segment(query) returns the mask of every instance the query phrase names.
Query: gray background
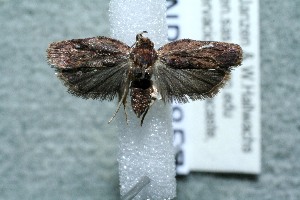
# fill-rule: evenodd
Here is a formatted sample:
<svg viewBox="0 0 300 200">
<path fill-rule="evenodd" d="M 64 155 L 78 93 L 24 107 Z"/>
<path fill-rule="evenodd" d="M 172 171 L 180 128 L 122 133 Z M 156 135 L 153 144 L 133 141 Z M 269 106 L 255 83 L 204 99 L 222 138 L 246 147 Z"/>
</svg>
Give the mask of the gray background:
<svg viewBox="0 0 300 200">
<path fill-rule="evenodd" d="M 50 42 L 64 39 L 81 38 L 99 35 L 109 36 L 108 7 L 109 0 L 71 1 L 73 0 L 55 1 L 25 0 L 0 0 L 0 169 L 0 199 L 87 199 L 91 200 L 102 199 L 119 199 L 117 153 L 117 136 L 115 126 L 106 124 L 115 108 L 115 102 L 103 102 L 79 99 L 66 93 L 66 89 L 56 78 L 52 69 L 46 63 L 45 50 Z M 300 200 L 300 100 L 299 94 L 300 90 L 299 43 L 300 39 L 300 0 L 262 0 L 260 4 L 261 32 L 262 135 L 262 174 L 258 177 L 201 173 L 194 173 L 186 177 L 178 177 L 178 199 L 231 199 L 257 199 L 262 200 L 273 199 Z"/>
</svg>

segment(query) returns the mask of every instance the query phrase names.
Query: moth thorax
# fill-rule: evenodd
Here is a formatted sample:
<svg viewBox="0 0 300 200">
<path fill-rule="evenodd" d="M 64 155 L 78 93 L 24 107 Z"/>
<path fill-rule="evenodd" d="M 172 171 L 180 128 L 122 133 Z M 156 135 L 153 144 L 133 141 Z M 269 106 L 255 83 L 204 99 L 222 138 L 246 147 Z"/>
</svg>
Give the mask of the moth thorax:
<svg viewBox="0 0 300 200">
<path fill-rule="evenodd" d="M 137 67 L 133 69 L 132 74 L 133 72 L 133 77 L 135 80 L 140 79 L 145 79 L 149 80 L 151 79 L 152 71 L 149 70 L 144 68 L 138 67 Z"/>
</svg>

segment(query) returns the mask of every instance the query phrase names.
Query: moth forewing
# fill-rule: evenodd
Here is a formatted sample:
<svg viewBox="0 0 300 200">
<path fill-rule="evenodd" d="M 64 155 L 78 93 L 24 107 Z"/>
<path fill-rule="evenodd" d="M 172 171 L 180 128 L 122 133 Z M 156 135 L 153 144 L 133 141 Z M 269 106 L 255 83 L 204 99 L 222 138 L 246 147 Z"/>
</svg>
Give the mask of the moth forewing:
<svg viewBox="0 0 300 200">
<path fill-rule="evenodd" d="M 173 101 L 185 103 L 190 100 L 195 100 L 213 97 L 225 84 L 230 77 L 230 71 L 233 66 L 237 66 L 241 64 L 242 56 L 242 51 L 239 45 L 221 42 L 207 42 L 184 39 L 169 43 L 158 49 L 158 62 L 156 62 L 156 76 L 158 80 L 159 89 L 164 100 L 167 101 Z"/>
<path fill-rule="evenodd" d="M 215 69 L 221 67 L 228 67 L 237 66 L 241 64 L 242 56 L 242 50 L 240 46 L 236 44 L 222 42 L 204 41 L 199 41 L 187 39 L 184 39 L 169 43 L 158 49 L 158 55 L 161 60 L 168 66 L 173 68 L 180 69 L 206 68 Z"/>
<path fill-rule="evenodd" d="M 105 37 L 93 37 L 95 38 L 77 39 L 69 40 L 51 43 L 47 51 L 48 62 L 56 69 L 57 75 L 68 89 L 70 93 L 83 98 L 88 98 L 104 100 L 112 100 L 119 92 L 124 80 L 123 76 L 127 69 L 128 55 L 130 50 L 129 46 L 117 40 Z"/>
</svg>

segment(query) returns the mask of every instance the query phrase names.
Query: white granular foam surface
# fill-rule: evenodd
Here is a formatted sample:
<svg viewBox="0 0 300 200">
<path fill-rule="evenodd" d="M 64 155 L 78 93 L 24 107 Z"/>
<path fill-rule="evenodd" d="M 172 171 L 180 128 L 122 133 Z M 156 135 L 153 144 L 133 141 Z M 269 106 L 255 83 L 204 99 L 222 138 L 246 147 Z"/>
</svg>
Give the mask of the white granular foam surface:
<svg viewBox="0 0 300 200">
<path fill-rule="evenodd" d="M 175 164 L 173 142 L 173 134 L 171 124 L 171 106 L 160 101 L 156 101 L 149 111 L 145 118 L 143 126 L 140 126 L 140 121 L 132 111 L 130 103 L 130 98 L 128 98 L 126 109 L 128 115 L 129 125 L 126 124 L 125 115 L 121 107 L 116 119 L 119 129 L 120 148 L 119 157 L 120 191 L 122 196 L 134 186 L 142 176 L 147 176 L 151 179 L 151 183 L 144 188 L 134 199 L 173 199 L 176 195 Z M 149 32 L 143 36 L 149 37 L 155 44 L 156 49 L 166 43 L 167 39 L 166 10 L 166 0 L 112 0 L 110 4 L 110 20 L 112 28 L 112 37 L 122 41 L 131 46 L 135 41 L 136 34 L 145 31 Z"/>
<path fill-rule="evenodd" d="M 144 35 L 148 37 L 155 43 L 155 47 L 158 48 L 167 42 L 167 35 L 166 12 L 166 1 L 162 0 L 111 0 L 110 5 L 110 21 L 111 25 L 112 37 L 122 41 L 126 43 L 131 46 L 135 41 L 136 34 L 145 31 L 149 33 Z"/>
</svg>

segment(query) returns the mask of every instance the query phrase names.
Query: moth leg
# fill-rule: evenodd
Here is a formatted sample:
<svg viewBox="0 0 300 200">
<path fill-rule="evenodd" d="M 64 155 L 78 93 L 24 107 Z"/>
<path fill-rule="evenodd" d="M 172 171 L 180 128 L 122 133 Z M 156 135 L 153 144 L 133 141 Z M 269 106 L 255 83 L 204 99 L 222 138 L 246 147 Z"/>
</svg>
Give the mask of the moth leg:
<svg viewBox="0 0 300 200">
<path fill-rule="evenodd" d="M 142 127 L 144 119 L 151 105 L 145 110 L 145 111 L 142 116 L 141 122 L 140 126 L 141 125 Z"/>
<path fill-rule="evenodd" d="M 157 89 L 154 87 L 153 86 L 154 92 L 152 92 L 151 97 L 151 102 L 143 114 L 141 119 L 141 123 L 140 125 L 142 126 L 144 119 L 146 115 L 150 108 L 158 98 L 157 98 L 158 96 Z"/>
<path fill-rule="evenodd" d="M 125 87 L 124 91 L 120 100 L 118 104 L 117 108 L 115 112 L 111 118 L 108 122 L 109 123 L 114 119 L 122 104 L 123 104 L 125 113 L 126 121 L 128 125 L 128 121 L 126 109 L 125 110 L 126 104 L 126 100 L 129 90 L 128 77 L 125 83 L 126 86 Z"/>
<path fill-rule="evenodd" d="M 123 104 L 124 110 L 127 126 L 129 124 L 128 117 L 126 110 L 126 102 L 127 104 L 126 96 L 127 96 L 126 94 Z M 128 91 L 127 92 L 128 94 Z"/>
</svg>

